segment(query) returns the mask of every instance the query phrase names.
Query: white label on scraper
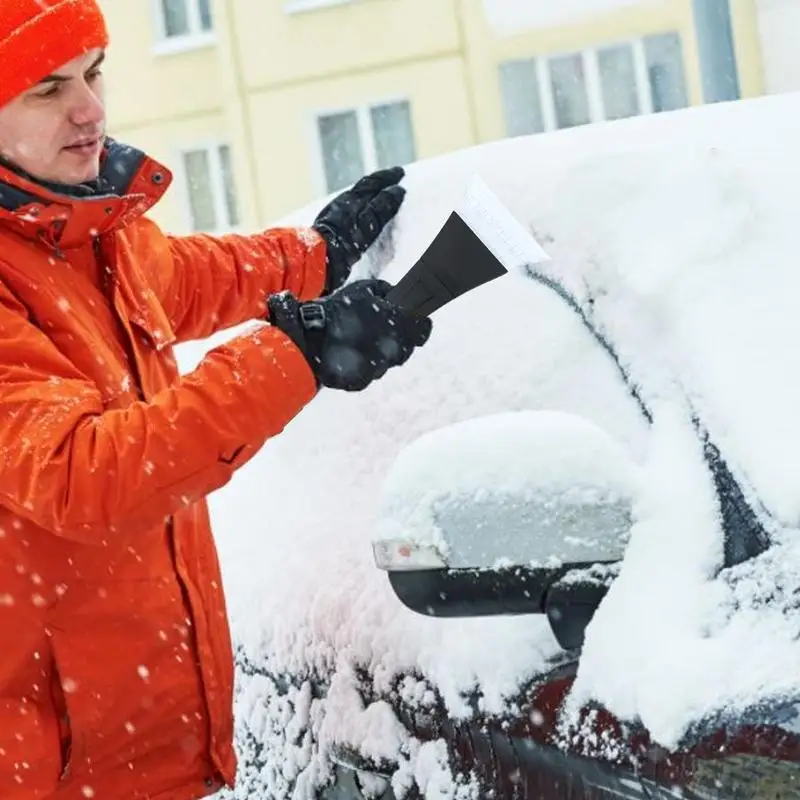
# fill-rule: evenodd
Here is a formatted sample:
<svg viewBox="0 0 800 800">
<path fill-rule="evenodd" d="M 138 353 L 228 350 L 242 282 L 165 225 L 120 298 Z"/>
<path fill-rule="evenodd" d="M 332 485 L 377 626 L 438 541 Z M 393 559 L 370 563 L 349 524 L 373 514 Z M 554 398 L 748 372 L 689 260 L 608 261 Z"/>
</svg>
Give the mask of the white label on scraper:
<svg viewBox="0 0 800 800">
<path fill-rule="evenodd" d="M 501 263 L 511 272 L 550 261 L 550 257 L 534 238 L 508 210 L 479 176 L 473 176 L 469 181 L 462 205 L 456 211 Z"/>
</svg>

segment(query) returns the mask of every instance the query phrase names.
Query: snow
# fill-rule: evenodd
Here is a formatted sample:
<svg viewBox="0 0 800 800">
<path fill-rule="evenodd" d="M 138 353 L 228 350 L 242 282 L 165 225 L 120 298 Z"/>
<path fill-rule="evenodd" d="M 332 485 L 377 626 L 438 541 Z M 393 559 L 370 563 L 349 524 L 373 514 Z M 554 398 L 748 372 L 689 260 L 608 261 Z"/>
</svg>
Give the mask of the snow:
<svg viewBox="0 0 800 800">
<path fill-rule="evenodd" d="M 435 315 L 432 341 L 406 365 L 358 396 L 325 391 L 211 501 L 235 636 L 247 661 L 266 672 L 291 676 L 292 688 L 255 673 L 240 675 L 239 728 L 255 732 L 267 766 L 242 784 L 283 797 L 276 787 L 324 783 L 332 746 L 349 739 L 397 754 L 403 776 L 424 775 L 434 797 L 455 797 L 469 788 L 457 787 L 430 746 L 400 740 L 383 707 L 370 710 L 403 674 L 420 680 L 419 702 L 434 688 L 456 718 L 470 714 L 469 693 L 479 686 L 483 709 L 503 710 L 520 686 L 561 656 L 542 618 L 428 619 L 404 609 L 372 562 L 371 543 L 378 531 L 385 479 L 404 448 L 428 432 L 488 414 L 541 410 L 576 414 L 606 431 L 639 467 L 631 541 L 619 576 L 588 630 L 574 700 L 596 699 L 626 719 L 641 719 L 658 742 L 670 748 L 705 715 L 729 713 L 799 697 L 800 616 L 793 606 L 800 590 L 800 459 L 800 381 L 795 366 L 800 327 L 796 234 L 800 192 L 800 95 L 786 95 L 489 144 L 411 167 L 406 182 L 408 197 L 391 234 L 359 269 L 396 281 L 412 264 L 459 201 L 472 174 L 480 176 L 553 257 L 541 269 L 570 289 L 593 323 L 615 346 L 655 418 L 649 427 L 611 360 L 560 296 L 520 273 L 510 274 L 455 301 Z M 689 421 L 697 413 L 748 493 L 758 498 L 777 533 L 778 545 L 754 562 L 721 573 L 722 536 L 709 476 Z M 306 705 L 300 733 L 280 722 L 304 696 Z M 332 688 L 328 696 L 312 696 L 312 677 L 322 675 Z M 201 356 L 207 342 L 181 354 L 186 368 Z M 319 203 L 283 222 L 310 222 Z"/>
<path fill-rule="evenodd" d="M 663 4 L 663 0 L 557 0 L 483 0 L 484 12 L 491 27 L 500 34 L 508 35 L 531 29 L 553 27 L 585 22 L 606 14 L 638 6 L 657 6 Z"/>
<path fill-rule="evenodd" d="M 664 408 L 654 425 L 652 449 L 647 458 L 636 515 L 637 520 L 619 577 L 589 627 L 575 692 L 577 706 L 581 698 L 601 696 L 624 718 L 641 716 L 658 725 L 655 732 L 659 739 L 672 738 L 686 723 L 687 709 L 695 720 L 716 709 L 720 694 L 736 682 L 721 682 L 717 664 L 712 668 L 712 647 L 721 645 L 705 635 L 710 625 L 724 623 L 725 587 L 712 579 L 722 557 L 722 541 L 717 524 L 713 484 L 703 466 L 701 448 L 683 415 Z M 784 677 L 796 681 L 790 669 Z M 724 672 L 729 681 L 732 664 Z M 661 695 L 656 696 L 651 689 L 657 686 Z M 732 653 L 722 644 L 722 652 Z"/>
<path fill-rule="evenodd" d="M 618 496 L 628 496 L 634 479 L 632 466 L 626 453 L 604 430 L 582 418 L 556 411 L 534 413 L 518 411 L 471 419 L 423 436 L 407 447 L 395 463 L 385 488 L 389 501 L 398 508 L 386 512 L 390 520 L 407 509 L 419 497 L 432 489 L 439 497 L 464 496 L 477 493 L 522 494 L 530 491 L 590 493 L 589 499 L 594 499 L 596 487 L 601 483 Z"/>
</svg>

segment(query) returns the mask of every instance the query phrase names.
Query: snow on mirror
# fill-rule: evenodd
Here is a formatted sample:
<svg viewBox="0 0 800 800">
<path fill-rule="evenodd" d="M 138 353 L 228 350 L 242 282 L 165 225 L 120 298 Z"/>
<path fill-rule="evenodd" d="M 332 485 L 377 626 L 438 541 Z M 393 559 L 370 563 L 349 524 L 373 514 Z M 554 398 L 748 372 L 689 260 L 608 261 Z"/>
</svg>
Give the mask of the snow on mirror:
<svg viewBox="0 0 800 800">
<path fill-rule="evenodd" d="M 481 616 L 493 614 L 545 613 L 562 621 L 562 603 L 581 609 L 579 625 L 570 625 L 561 644 L 579 646 L 586 623 L 607 589 L 627 544 L 638 471 L 627 451 L 605 431 L 579 416 L 555 411 L 521 411 L 476 418 L 429 433 L 409 445 L 398 457 L 385 480 L 378 534 L 373 546 L 377 566 L 387 571 L 398 597 L 414 611 L 433 616 Z"/>
</svg>

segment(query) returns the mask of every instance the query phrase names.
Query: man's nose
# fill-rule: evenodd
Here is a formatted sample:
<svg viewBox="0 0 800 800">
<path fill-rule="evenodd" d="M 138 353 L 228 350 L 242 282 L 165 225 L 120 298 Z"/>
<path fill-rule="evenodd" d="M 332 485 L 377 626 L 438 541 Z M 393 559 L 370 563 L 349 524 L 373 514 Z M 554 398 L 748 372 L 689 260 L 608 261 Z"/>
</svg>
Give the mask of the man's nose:
<svg viewBox="0 0 800 800">
<path fill-rule="evenodd" d="M 71 120 L 75 125 L 82 126 L 93 125 L 98 126 L 105 120 L 105 113 L 104 104 L 101 97 L 88 85 L 83 85 L 77 93 L 71 109 Z"/>
</svg>

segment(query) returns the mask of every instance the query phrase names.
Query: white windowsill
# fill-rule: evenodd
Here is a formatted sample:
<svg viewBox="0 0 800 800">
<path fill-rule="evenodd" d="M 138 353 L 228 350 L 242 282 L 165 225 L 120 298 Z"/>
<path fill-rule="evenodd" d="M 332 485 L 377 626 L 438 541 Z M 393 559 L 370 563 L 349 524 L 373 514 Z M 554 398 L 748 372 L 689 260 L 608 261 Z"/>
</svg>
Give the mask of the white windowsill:
<svg viewBox="0 0 800 800">
<path fill-rule="evenodd" d="M 166 37 L 158 41 L 154 44 L 152 53 L 157 56 L 165 56 L 183 53 L 214 46 L 216 43 L 216 35 L 214 31 L 200 33 L 181 36 Z"/>
<path fill-rule="evenodd" d="M 288 14 L 294 14 L 317 10 L 324 8 L 342 5 L 354 2 L 354 0 L 285 0 L 284 5 L 284 11 Z"/>
</svg>

